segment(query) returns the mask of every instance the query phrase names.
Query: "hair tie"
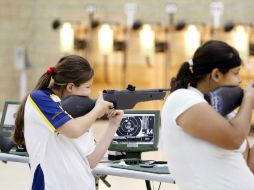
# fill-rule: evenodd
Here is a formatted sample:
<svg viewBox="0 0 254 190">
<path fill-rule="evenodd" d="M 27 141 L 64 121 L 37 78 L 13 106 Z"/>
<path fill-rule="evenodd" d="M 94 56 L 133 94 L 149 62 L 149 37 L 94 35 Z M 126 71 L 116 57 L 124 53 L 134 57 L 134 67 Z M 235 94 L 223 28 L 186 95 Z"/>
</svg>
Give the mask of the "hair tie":
<svg viewBox="0 0 254 190">
<path fill-rule="evenodd" d="M 47 74 L 48 74 L 52 76 L 54 75 L 55 67 L 49 67 L 47 70 Z"/>
<path fill-rule="evenodd" d="M 189 60 L 187 61 L 189 65 L 189 69 L 193 75 L 193 60 Z"/>
<path fill-rule="evenodd" d="M 193 60 L 188 60 L 188 63 L 191 68 L 193 65 Z"/>
</svg>

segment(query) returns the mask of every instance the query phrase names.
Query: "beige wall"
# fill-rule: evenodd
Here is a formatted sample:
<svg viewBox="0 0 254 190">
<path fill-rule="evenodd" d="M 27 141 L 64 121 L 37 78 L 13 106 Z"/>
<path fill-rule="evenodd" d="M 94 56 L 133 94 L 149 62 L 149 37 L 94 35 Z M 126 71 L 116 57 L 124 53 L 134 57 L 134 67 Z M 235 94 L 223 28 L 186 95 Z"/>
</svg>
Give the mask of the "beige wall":
<svg viewBox="0 0 254 190">
<path fill-rule="evenodd" d="M 98 0 L 72 0 L 68 1 L 58 0 L 21 0 L 17 1 L 13 0 L 0 0 L 0 91 L 0 111 L 2 110 L 4 101 L 18 99 L 19 97 L 19 72 L 13 68 L 13 59 L 14 49 L 19 45 L 25 45 L 28 50 L 28 56 L 32 66 L 28 71 L 29 81 L 28 86 L 30 91 L 44 70 L 49 66 L 54 65 L 63 54 L 59 51 L 59 35 L 58 31 L 53 31 L 51 27 L 52 21 L 56 18 L 65 21 L 73 21 L 71 22 L 81 21 L 87 23 L 88 19 L 86 13 L 86 5 L 93 2 L 97 7 L 97 11 L 95 18 L 105 21 L 117 21 L 124 24 L 125 16 L 123 12 L 123 6 L 128 1 L 118 0 L 110 0 L 106 1 Z M 193 22 L 197 23 L 202 22 L 208 24 L 210 23 L 209 5 L 211 0 L 177 0 L 178 7 L 178 11 L 175 17 L 176 20 L 184 19 L 188 22 Z M 150 22 L 158 21 L 165 25 L 168 19 L 163 7 L 171 1 L 165 0 L 133 0 L 130 2 L 136 2 L 138 6 L 138 13 L 136 18 Z M 233 20 L 237 22 L 248 23 L 252 23 L 254 19 L 254 4 L 252 0 L 246 0 L 242 1 L 234 0 L 224 0 L 225 6 L 225 12 L 223 20 Z M 155 72 L 154 76 L 158 76 Z M 157 83 L 151 83 L 152 85 Z"/>
</svg>

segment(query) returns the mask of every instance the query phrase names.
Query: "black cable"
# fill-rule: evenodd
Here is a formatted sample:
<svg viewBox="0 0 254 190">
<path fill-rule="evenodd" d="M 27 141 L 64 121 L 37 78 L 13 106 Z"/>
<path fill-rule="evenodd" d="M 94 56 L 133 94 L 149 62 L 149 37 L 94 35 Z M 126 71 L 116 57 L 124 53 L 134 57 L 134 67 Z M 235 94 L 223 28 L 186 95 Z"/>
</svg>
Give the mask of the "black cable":
<svg viewBox="0 0 254 190">
<path fill-rule="evenodd" d="M 147 190 L 152 190 L 151 187 L 150 181 L 149 180 L 145 180 Z"/>
<path fill-rule="evenodd" d="M 161 181 L 158 188 L 158 190 L 159 190 L 161 186 Z"/>
</svg>

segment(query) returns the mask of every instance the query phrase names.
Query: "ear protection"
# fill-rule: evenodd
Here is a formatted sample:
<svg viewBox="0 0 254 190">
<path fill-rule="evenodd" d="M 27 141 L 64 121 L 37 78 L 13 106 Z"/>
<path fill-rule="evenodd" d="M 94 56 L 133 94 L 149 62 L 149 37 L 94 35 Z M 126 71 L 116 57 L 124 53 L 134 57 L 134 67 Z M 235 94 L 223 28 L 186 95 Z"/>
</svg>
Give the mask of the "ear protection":
<svg viewBox="0 0 254 190">
<path fill-rule="evenodd" d="M 219 75 L 217 73 L 215 76 L 215 80 L 219 80 Z"/>
</svg>

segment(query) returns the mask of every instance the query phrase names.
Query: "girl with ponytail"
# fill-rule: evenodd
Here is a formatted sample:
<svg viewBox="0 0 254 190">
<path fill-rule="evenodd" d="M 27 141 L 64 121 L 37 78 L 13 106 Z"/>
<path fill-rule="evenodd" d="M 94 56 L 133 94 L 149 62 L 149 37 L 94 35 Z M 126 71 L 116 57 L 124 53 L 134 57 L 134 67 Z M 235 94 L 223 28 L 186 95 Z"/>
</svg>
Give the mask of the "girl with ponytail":
<svg viewBox="0 0 254 190">
<path fill-rule="evenodd" d="M 82 57 L 75 55 L 69 55 L 60 59 L 56 66 L 48 68 L 46 72 L 42 75 L 33 91 L 22 101 L 18 111 L 15 124 L 14 141 L 17 145 L 25 144 L 28 151 L 32 174 L 32 185 L 31 189 L 66 190 L 72 189 L 79 190 L 87 189 L 88 190 L 95 190 L 95 185 L 94 178 L 91 172 L 91 168 L 94 168 L 104 155 L 107 150 L 116 131 L 119 126 L 123 114 L 123 110 L 114 110 L 112 103 L 105 101 L 101 93 L 99 95 L 95 106 L 89 113 L 84 116 L 73 118 L 61 108 L 61 99 L 71 95 L 90 96 L 93 80 L 94 72 L 87 60 Z M 95 147 L 92 133 L 90 128 L 93 123 L 104 114 L 108 114 L 109 122 L 107 130 L 99 143 Z"/>
<path fill-rule="evenodd" d="M 16 145 L 21 145 L 25 144 L 24 133 L 23 134 L 24 122 L 24 113 L 25 105 L 27 98 L 26 96 L 21 102 L 21 103 L 18 110 L 15 122 L 15 128 L 13 140 Z M 43 74 L 39 80 L 34 90 L 39 90 L 46 89 L 48 88 L 50 83 L 51 77 L 54 73 L 55 69 L 55 67 L 49 67 L 46 73 Z"/>
<path fill-rule="evenodd" d="M 237 51 L 225 42 L 212 40 L 205 43 L 196 50 L 192 59 L 183 63 L 180 68 L 175 78 L 171 79 L 171 93 L 168 97 L 164 105 L 162 112 L 162 136 L 169 168 L 181 190 L 208 190 L 221 189 L 225 190 L 254 189 L 254 176 L 250 169 L 254 172 L 253 161 L 254 147 L 250 149 L 246 140 L 250 131 L 251 123 L 251 115 L 254 105 L 254 90 L 251 86 L 247 85 L 244 92 L 244 96 L 238 113 L 230 113 L 227 118 L 223 117 L 212 108 L 204 99 L 204 94 L 223 86 L 239 86 L 241 81 L 239 73 L 241 64 L 241 60 Z"/>
</svg>

